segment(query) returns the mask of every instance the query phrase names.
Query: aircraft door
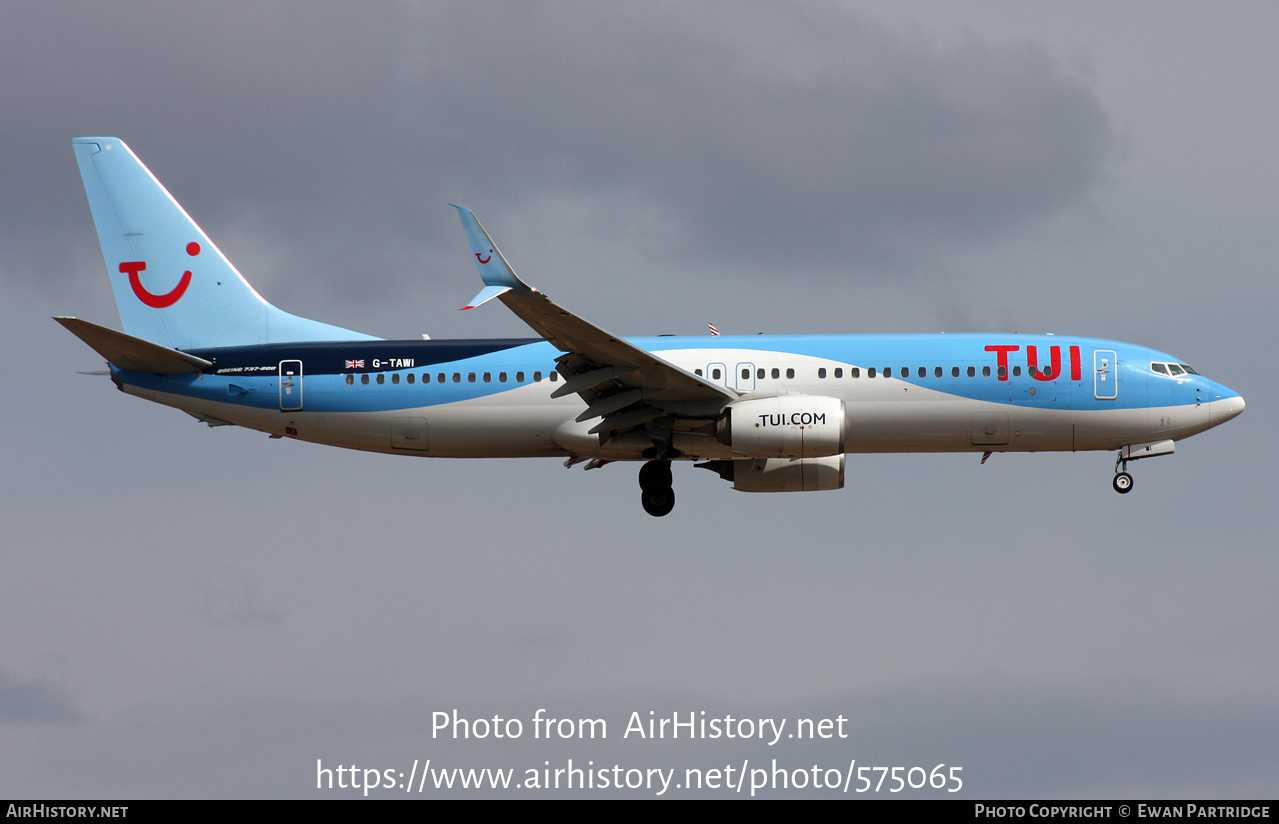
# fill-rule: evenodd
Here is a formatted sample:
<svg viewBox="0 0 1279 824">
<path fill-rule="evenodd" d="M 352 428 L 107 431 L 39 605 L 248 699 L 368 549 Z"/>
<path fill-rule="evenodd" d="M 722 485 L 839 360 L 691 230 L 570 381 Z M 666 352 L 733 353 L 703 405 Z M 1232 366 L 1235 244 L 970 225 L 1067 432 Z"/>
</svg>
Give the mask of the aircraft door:
<svg viewBox="0 0 1279 824">
<path fill-rule="evenodd" d="M 279 399 L 281 411 L 297 411 L 303 409 L 302 378 L 302 360 L 286 360 L 279 363 Z"/>
<path fill-rule="evenodd" d="M 1112 350 L 1094 350 L 1094 376 L 1095 398 L 1099 400 L 1112 400 L 1117 398 L 1117 353 Z"/>
<path fill-rule="evenodd" d="M 740 391 L 753 391 L 755 388 L 755 378 L 754 363 L 737 363 L 735 374 L 735 388 Z"/>
</svg>

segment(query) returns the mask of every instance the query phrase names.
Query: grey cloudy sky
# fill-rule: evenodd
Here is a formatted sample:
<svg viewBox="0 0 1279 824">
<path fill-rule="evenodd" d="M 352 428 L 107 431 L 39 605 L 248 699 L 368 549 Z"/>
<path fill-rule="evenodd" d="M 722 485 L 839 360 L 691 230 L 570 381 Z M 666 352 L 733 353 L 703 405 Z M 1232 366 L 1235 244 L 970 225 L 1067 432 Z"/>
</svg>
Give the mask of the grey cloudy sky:
<svg viewBox="0 0 1279 824">
<path fill-rule="evenodd" d="M 1279 725 L 1274 389 L 1265 366 L 1276 301 L 1278 9 L 1270 3 L 971 3 L 429 3 L 43 3 L 0 11 L 0 135 L 7 151 L 0 250 L 3 574 L 0 592 L 0 796 L 314 796 L 315 761 L 406 769 L 412 762 L 522 768 L 568 758 L 637 767 L 736 763 L 961 765 L 970 796 L 1274 796 Z M 346 452 L 203 425 L 75 373 L 102 368 L 95 355 L 48 318 L 59 313 L 118 323 L 69 141 L 91 133 L 123 137 L 266 298 L 287 310 L 386 337 L 528 335 L 501 305 L 458 314 L 478 282 L 449 201 L 474 207 L 519 273 L 563 303 L 619 334 L 730 332 L 1051 331 L 1132 340 L 1174 353 L 1248 398 L 1244 416 L 1136 469 L 1132 495 L 1113 494 L 1110 455 L 851 456 L 845 490 L 811 495 L 740 495 L 708 473 L 677 466 L 678 510 L 661 521 L 643 515 L 631 467 L 565 471 L 553 461 L 426 461 Z M 828 742 L 650 744 L 620 737 L 630 712 L 848 718 L 849 739 Z M 609 740 L 591 743 L 431 740 L 433 710 L 528 718 L 537 710 L 609 721 Z"/>
</svg>

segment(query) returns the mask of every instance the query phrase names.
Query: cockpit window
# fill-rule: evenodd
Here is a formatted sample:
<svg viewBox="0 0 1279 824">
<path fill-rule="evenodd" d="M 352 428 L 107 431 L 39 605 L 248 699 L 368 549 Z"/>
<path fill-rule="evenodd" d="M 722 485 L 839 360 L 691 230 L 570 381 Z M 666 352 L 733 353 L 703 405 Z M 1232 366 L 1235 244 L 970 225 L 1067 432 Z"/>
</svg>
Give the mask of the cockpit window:
<svg viewBox="0 0 1279 824">
<path fill-rule="evenodd" d="M 1151 362 L 1151 370 L 1157 373 L 1175 377 L 1183 375 L 1198 375 L 1199 373 L 1187 364 L 1165 363 Z"/>
</svg>

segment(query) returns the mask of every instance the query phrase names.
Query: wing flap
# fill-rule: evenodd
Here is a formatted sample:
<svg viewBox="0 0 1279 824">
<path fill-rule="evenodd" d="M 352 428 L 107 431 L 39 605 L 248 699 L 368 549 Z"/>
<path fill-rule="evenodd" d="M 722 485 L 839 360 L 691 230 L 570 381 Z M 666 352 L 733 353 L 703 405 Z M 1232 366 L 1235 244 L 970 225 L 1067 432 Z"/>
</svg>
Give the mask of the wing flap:
<svg viewBox="0 0 1279 824">
<path fill-rule="evenodd" d="M 605 367 L 578 374 L 567 380 L 564 385 L 552 392 L 551 397 L 556 399 L 570 394 L 581 393 L 588 389 L 592 389 L 610 380 L 632 372 L 635 368 L 622 366 L 620 367 Z"/>
</svg>

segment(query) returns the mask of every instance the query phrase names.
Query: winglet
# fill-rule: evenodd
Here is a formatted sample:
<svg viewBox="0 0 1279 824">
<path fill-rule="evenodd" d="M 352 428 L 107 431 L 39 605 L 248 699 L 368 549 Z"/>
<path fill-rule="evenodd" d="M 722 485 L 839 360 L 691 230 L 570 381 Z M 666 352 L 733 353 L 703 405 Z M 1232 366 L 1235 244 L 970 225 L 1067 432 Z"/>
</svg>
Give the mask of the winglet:
<svg viewBox="0 0 1279 824">
<path fill-rule="evenodd" d="M 464 309 L 472 309 L 513 289 L 523 290 L 527 292 L 534 291 L 517 276 L 496 245 L 470 209 L 450 203 L 457 210 L 485 287 Z"/>
<path fill-rule="evenodd" d="M 490 300 L 510 291 L 514 287 L 504 286 L 487 286 L 473 298 L 469 305 L 462 307 L 462 311 L 477 308 Z"/>
</svg>

